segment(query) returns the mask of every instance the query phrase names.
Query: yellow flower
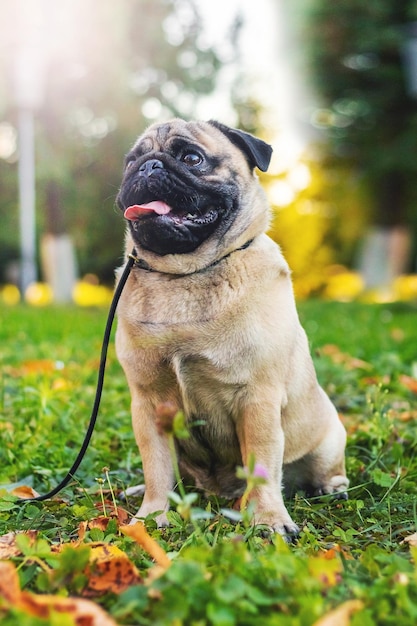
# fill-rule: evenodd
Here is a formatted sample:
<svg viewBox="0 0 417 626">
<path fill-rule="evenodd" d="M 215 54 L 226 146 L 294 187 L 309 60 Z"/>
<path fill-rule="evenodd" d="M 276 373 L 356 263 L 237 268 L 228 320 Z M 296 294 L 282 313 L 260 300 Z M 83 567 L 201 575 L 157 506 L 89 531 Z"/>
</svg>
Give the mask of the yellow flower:
<svg viewBox="0 0 417 626">
<path fill-rule="evenodd" d="M 15 305 L 19 303 L 20 299 L 20 294 L 19 290 L 15 285 L 11 284 L 6 284 L 1 290 L 0 295 L 1 299 L 5 304 L 10 305 Z"/>
<path fill-rule="evenodd" d="M 417 299 L 417 275 L 416 274 L 412 275 L 406 275 L 400 276 L 396 278 L 393 284 L 393 290 L 395 295 L 397 299 L 402 300 L 410 300 Z"/>
<path fill-rule="evenodd" d="M 100 306 L 107 305 L 111 302 L 112 296 L 112 290 L 103 286 L 84 281 L 78 281 L 75 285 L 72 294 L 74 302 L 79 306 Z"/>
<path fill-rule="evenodd" d="M 34 306 L 45 306 L 51 304 L 53 301 L 53 292 L 51 288 L 48 284 L 39 282 L 35 282 L 30 284 L 26 290 L 25 295 L 25 300 L 30 304 Z"/>
<path fill-rule="evenodd" d="M 341 271 L 328 276 L 325 287 L 323 292 L 323 296 L 328 299 L 345 302 L 351 301 L 357 298 L 364 290 L 364 281 L 359 273 L 345 270 L 346 271 Z"/>
</svg>

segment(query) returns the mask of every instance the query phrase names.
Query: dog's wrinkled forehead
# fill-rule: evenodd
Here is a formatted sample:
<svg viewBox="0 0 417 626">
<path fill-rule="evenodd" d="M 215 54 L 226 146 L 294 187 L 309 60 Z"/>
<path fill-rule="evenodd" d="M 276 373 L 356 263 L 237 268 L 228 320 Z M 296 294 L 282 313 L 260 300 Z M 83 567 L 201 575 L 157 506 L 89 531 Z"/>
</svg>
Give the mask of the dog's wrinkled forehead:
<svg viewBox="0 0 417 626">
<path fill-rule="evenodd" d="M 141 136 L 139 137 L 135 147 L 139 148 L 140 147 L 143 152 L 162 151 L 166 146 L 168 139 L 173 133 L 172 124 L 167 123 L 165 124 L 153 125 Z"/>
<path fill-rule="evenodd" d="M 162 123 L 158 123 L 151 126 L 139 137 L 134 147 L 134 150 L 143 154 L 154 152 L 163 152 L 168 150 L 179 142 L 190 145 L 198 145 L 204 147 L 205 150 L 211 154 L 219 153 L 223 155 L 230 153 L 239 154 L 240 151 L 219 131 L 208 123 L 204 122 L 188 122 L 179 119 L 175 119 L 170 122 Z"/>
</svg>

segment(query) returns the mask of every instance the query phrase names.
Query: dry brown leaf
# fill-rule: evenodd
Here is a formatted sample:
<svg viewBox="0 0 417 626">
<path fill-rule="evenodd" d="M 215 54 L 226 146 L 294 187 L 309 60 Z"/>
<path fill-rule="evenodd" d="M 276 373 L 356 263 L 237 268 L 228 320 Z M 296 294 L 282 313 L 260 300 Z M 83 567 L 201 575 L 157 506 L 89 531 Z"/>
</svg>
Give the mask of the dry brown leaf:
<svg viewBox="0 0 417 626">
<path fill-rule="evenodd" d="M 100 516 L 100 517 L 95 518 L 88 521 L 88 528 L 93 529 L 93 528 L 98 529 L 104 531 L 102 532 L 106 531 L 108 525 L 111 518 L 109 517 L 104 516 Z"/>
<path fill-rule="evenodd" d="M 88 522 L 86 521 L 81 521 L 78 527 L 78 539 L 74 543 L 78 545 L 80 543 L 84 540 L 87 529 Z"/>
<path fill-rule="evenodd" d="M 40 494 L 35 490 L 32 487 L 24 485 L 22 485 L 12 490 L 11 494 L 19 498 L 24 499 L 32 499 L 38 497 L 39 497 Z"/>
<path fill-rule="evenodd" d="M 18 547 L 16 543 L 16 533 L 10 532 L 0 537 L 0 559 L 8 559 L 20 555 L 21 551 Z M 33 543 L 37 536 L 37 531 L 30 530 L 20 534 L 26 534 L 31 539 L 31 543 Z"/>
<path fill-rule="evenodd" d="M 16 536 L 14 532 L 10 532 L 0 537 L 0 559 L 7 559 L 11 558 L 20 554 L 20 549 L 17 547 L 15 539 Z"/>
<path fill-rule="evenodd" d="M 412 392 L 416 394 L 417 394 L 417 379 L 407 375 L 401 375 L 399 378 L 399 382 L 405 387 Z"/>
<path fill-rule="evenodd" d="M 117 507 L 116 514 L 118 522 L 119 525 L 123 525 L 127 524 L 128 521 L 131 516 L 126 510 L 120 507 Z"/>
<path fill-rule="evenodd" d="M 89 600 L 74 598 L 67 598 L 49 595 L 39 595 L 27 592 L 22 592 L 20 589 L 18 576 L 15 568 L 10 562 L 0 562 L 0 596 L 6 609 L 14 607 L 30 615 L 46 619 L 55 613 L 71 615 L 76 624 L 92 626 L 118 626 L 116 622 L 100 607 Z"/>
<path fill-rule="evenodd" d="M 107 530 L 108 523 L 113 519 L 117 520 L 120 525 L 126 522 L 129 516 L 129 514 L 123 509 L 118 507 L 116 510 L 112 505 L 112 511 L 110 511 L 110 516 L 100 516 L 87 521 L 80 522 L 78 529 L 78 539 L 72 543 L 78 545 L 84 541 L 87 530 L 95 528 L 103 531 Z"/>
<path fill-rule="evenodd" d="M 88 581 L 87 588 L 83 591 L 83 595 L 88 596 L 99 595 L 106 592 L 121 593 L 131 586 L 138 583 L 142 580 L 138 570 L 125 553 L 116 546 L 112 546 L 108 544 L 103 544 L 92 548 L 89 563 L 85 571 Z"/>
<path fill-rule="evenodd" d="M 17 604 L 20 598 L 20 588 L 18 576 L 15 568 L 12 563 L 4 561 L 0 561 L 0 596 L 5 602 L 7 606 L 12 606 Z"/>
<path fill-rule="evenodd" d="M 320 350 L 321 353 L 329 357 L 335 364 L 339 364 L 344 365 L 347 369 L 351 370 L 358 369 L 363 369 L 367 370 L 372 369 L 372 365 L 347 353 L 343 353 L 337 345 L 331 344 L 325 344 Z"/>
<path fill-rule="evenodd" d="M 104 506 L 101 502 L 96 504 L 95 507 L 103 513 L 102 517 L 107 517 L 107 519 L 116 519 L 120 525 L 126 524 L 130 516 L 130 514 L 124 509 L 118 506 L 116 508 L 113 502 L 109 500 L 104 500 Z"/>
<path fill-rule="evenodd" d="M 361 379 L 361 383 L 368 386 L 377 385 L 389 385 L 391 381 L 391 377 L 388 375 L 379 376 L 377 375 L 373 375 L 375 376 L 370 376 L 362 378 Z"/>
<path fill-rule="evenodd" d="M 400 413 L 399 412 L 398 419 L 401 421 L 406 422 L 410 421 L 417 420 L 417 410 L 412 410 L 408 411 L 404 411 Z"/>
<path fill-rule="evenodd" d="M 315 622 L 313 626 L 349 626 L 351 616 L 356 612 L 362 609 L 364 605 L 362 601 L 358 600 L 351 600 L 344 603 Z"/>
<path fill-rule="evenodd" d="M 165 551 L 159 545 L 147 532 L 143 523 L 139 521 L 132 525 L 121 526 L 120 529 L 124 534 L 134 539 L 162 568 L 167 569 L 171 564 L 171 562 Z"/>
</svg>

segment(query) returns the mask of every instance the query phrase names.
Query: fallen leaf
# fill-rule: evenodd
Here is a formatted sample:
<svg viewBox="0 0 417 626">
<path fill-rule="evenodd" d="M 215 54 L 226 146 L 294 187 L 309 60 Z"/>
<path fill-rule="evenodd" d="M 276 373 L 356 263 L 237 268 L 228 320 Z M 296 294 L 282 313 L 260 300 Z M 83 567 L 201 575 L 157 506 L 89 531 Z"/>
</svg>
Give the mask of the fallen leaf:
<svg viewBox="0 0 417 626">
<path fill-rule="evenodd" d="M 417 420 L 417 410 L 411 410 L 409 411 L 405 411 L 399 414 L 398 419 L 401 421 L 406 422 L 414 420 Z"/>
<path fill-rule="evenodd" d="M 362 609 L 364 605 L 362 601 L 358 600 L 351 600 L 344 603 L 332 611 L 331 611 L 314 623 L 313 626 L 349 626 L 351 616 L 356 612 Z"/>
<path fill-rule="evenodd" d="M 143 523 L 139 521 L 132 525 L 125 525 L 120 527 L 121 532 L 135 540 L 162 568 L 167 569 L 171 564 L 171 562 L 165 551 L 159 545 L 147 532 Z"/>
<path fill-rule="evenodd" d="M 88 596 L 99 595 L 106 592 L 112 592 L 116 594 L 120 594 L 132 585 L 137 584 L 142 580 L 138 570 L 125 553 L 116 546 L 112 546 L 108 544 L 92 547 L 89 563 L 85 571 L 88 581 L 87 587 L 83 591 L 83 596 Z"/>
<path fill-rule="evenodd" d="M 86 521 L 81 521 L 78 528 L 78 540 L 75 542 L 74 543 L 78 544 L 82 542 L 83 542 L 87 530 L 87 526 L 88 522 Z"/>
<path fill-rule="evenodd" d="M 130 516 L 130 515 L 126 510 L 119 506 L 116 507 L 113 502 L 109 500 L 104 500 L 104 508 L 102 503 L 97 503 L 94 507 L 106 514 L 101 517 L 113 518 L 117 520 L 120 525 L 126 524 Z"/>
<path fill-rule="evenodd" d="M 26 612 L 44 618 L 49 618 L 53 613 L 66 614 L 71 616 L 76 624 L 82 626 L 85 624 L 89 626 L 117 626 L 117 624 L 109 614 L 104 611 L 101 607 L 89 600 L 78 598 L 62 598 L 58 596 L 46 595 L 36 595 L 22 592 L 22 609 Z"/>
<path fill-rule="evenodd" d="M 36 373 L 50 373 L 56 371 L 57 367 L 55 361 L 48 359 L 40 359 L 36 360 L 30 360 L 23 362 L 20 366 L 20 374 L 24 375 Z"/>
<path fill-rule="evenodd" d="M 16 533 L 10 532 L 0 537 L 0 559 L 8 559 L 13 557 L 18 556 L 22 553 L 16 542 Z M 37 531 L 31 530 L 21 534 L 28 535 L 32 543 L 34 542 L 37 536 Z"/>
<path fill-rule="evenodd" d="M 106 516 L 102 516 L 95 518 L 88 521 L 88 528 L 93 529 L 93 528 L 98 529 L 104 531 L 106 531 L 108 525 L 111 518 Z"/>
<path fill-rule="evenodd" d="M 29 615 L 47 619 L 55 613 L 63 615 L 70 615 L 76 624 L 92 626 L 118 626 L 116 622 L 100 607 L 89 600 L 48 595 L 38 595 L 33 593 L 21 591 L 17 572 L 14 566 L 8 562 L 0 562 L 0 597 L 3 601 L 3 608 L 7 609 L 13 607 Z"/>
<path fill-rule="evenodd" d="M 358 369 L 363 369 L 368 370 L 372 369 L 372 365 L 347 353 L 342 352 L 338 346 L 333 344 L 326 344 L 320 349 L 320 353 L 325 355 L 329 357 L 335 364 L 339 364 L 344 365 L 347 369 L 351 370 Z"/>
<path fill-rule="evenodd" d="M 19 498 L 24 499 L 32 499 L 38 497 L 39 497 L 40 494 L 30 486 L 22 485 L 12 490 L 11 494 Z"/>
<path fill-rule="evenodd" d="M 13 564 L 5 561 L 0 561 L 0 597 L 5 601 L 6 605 L 12 606 L 17 604 L 19 601 L 21 592 L 17 573 Z"/>
<path fill-rule="evenodd" d="M 20 551 L 16 544 L 15 539 L 15 532 L 10 532 L 0 537 L 0 559 L 6 559 L 11 558 L 20 554 Z"/>
<path fill-rule="evenodd" d="M 341 547 L 339 544 L 335 544 L 330 548 L 322 551 L 320 554 L 321 557 L 327 560 L 331 560 L 337 558 L 341 555 L 344 559 L 351 560 L 353 559 L 352 555 Z"/>
<path fill-rule="evenodd" d="M 128 512 L 118 507 L 116 511 L 114 508 L 110 512 L 110 516 L 100 516 L 87 521 L 83 521 L 79 523 L 78 530 L 78 539 L 74 543 L 79 544 L 83 542 L 85 538 L 86 533 L 88 529 L 98 529 L 103 531 L 106 531 L 109 523 L 112 519 L 116 519 L 119 524 L 125 523 L 129 516 Z"/>
<path fill-rule="evenodd" d="M 401 375 L 399 378 L 399 382 L 405 387 L 412 392 L 416 394 L 417 394 L 417 379 L 407 375 Z"/>
<path fill-rule="evenodd" d="M 406 543 L 411 547 L 416 547 L 417 545 L 417 533 L 413 533 L 412 535 L 405 537 L 403 541 L 400 543 Z"/>
<path fill-rule="evenodd" d="M 339 582 L 343 571 L 343 564 L 336 551 L 324 551 L 322 554 L 309 560 L 308 568 L 313 577 L 323 583 L 327 587 L 333 587 Z"/>
<path fill-rule="evenodd" d="M 398 342 L 402 342 L 405 338 L 405 333 L 403 329 L 398 328 L 394 328 L 390 330 L 390 335 L 393 340 Z"/>
<path fill-rule="evenodd" d="M 391 377 L 388 375 L 379 376 L 375 375 L 376 376 L 371 376 L 362 378 L 360 381 L 363 385 L 369 386 L 374 385 L 385 385 L 385 386 L 389 385 L 391 381 Z"/>
</svg>

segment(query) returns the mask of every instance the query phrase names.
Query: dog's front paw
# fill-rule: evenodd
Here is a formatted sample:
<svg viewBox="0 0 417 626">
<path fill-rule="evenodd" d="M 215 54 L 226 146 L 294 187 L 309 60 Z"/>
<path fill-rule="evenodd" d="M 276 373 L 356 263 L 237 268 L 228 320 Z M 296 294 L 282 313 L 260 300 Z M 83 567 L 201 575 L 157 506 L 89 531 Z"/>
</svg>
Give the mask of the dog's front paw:
<svg viewBox="0 0 417 626">
<path fill-rule="evenodd" d="M 284 539 L 288 543 L 292 543 L 298 538 L 300 531 L 299 527 L 293 521 L 282 524 L 280 523 L 276 523 L 271 526 L 271 530 L 275 533 L 280 534 Z"/>
<path fill-rule="evenodd" d="M 289 544 L 298 537 L 300 530 L 298 526 L 293 521 L 286 511 L 284 514 L 276 512 L 269 511 L 262 513 L 258 512 L 254 519 L 254 524 L 261 524 L 267 526 L 274 533 L 280 534 Z"/>
</svg>

